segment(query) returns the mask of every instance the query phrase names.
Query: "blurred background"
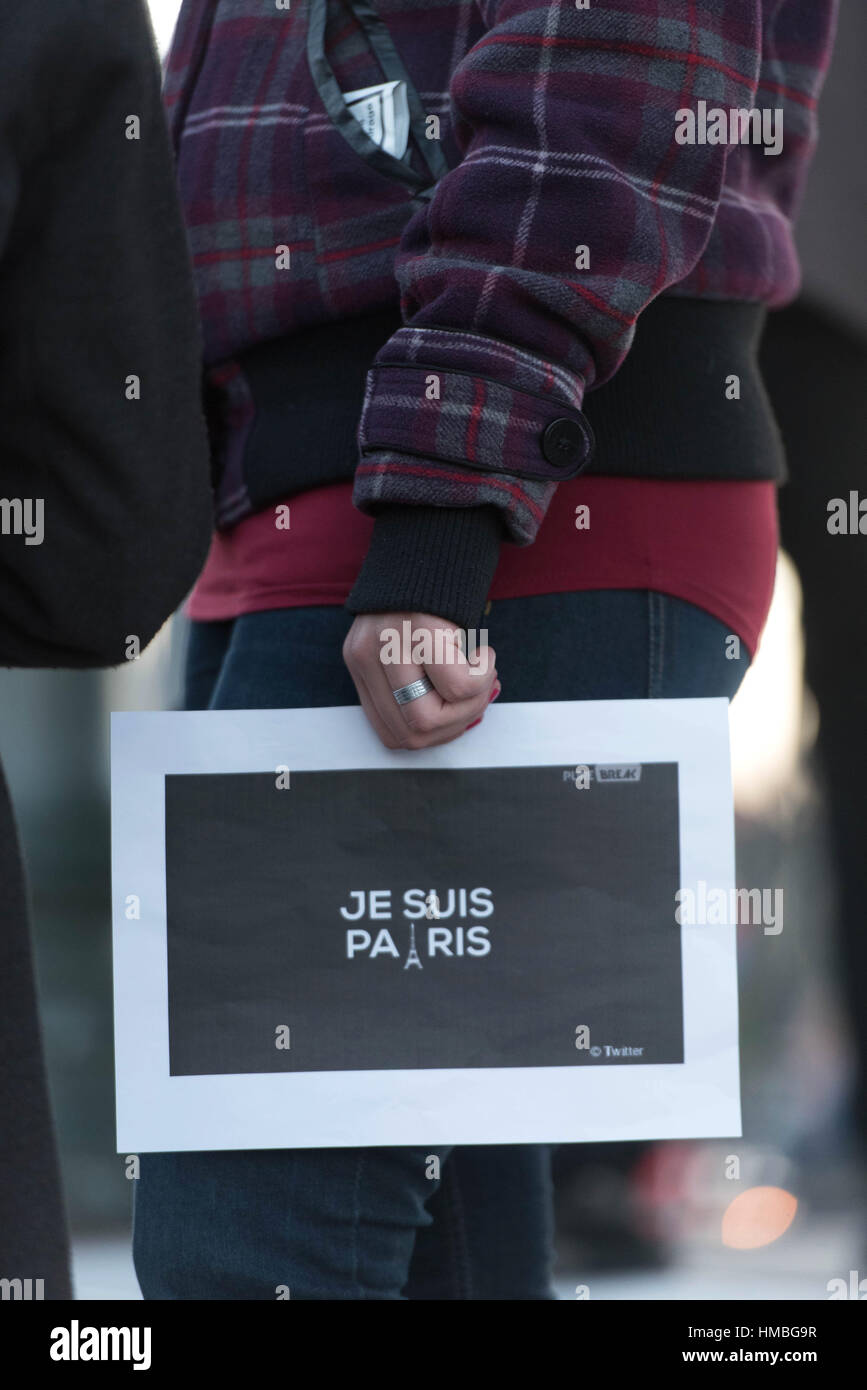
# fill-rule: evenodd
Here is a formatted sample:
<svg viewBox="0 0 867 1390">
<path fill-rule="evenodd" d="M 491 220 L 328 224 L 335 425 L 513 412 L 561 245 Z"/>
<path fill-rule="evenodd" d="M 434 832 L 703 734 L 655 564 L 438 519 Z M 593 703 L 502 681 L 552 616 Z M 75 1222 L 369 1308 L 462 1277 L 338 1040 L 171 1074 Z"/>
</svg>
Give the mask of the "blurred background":
<svg viewBox="0 0 867 1390">
<path fill-rule="evenodd" d="M 804 289 L 799 304 L 770 318 L 762 362 L 788 448 L 791 482 L 781 495 L 782 540 L 774 604 L 759 654 L 732 707 L 739 884 L 784 889 L 785 925 L 779 936 L 747 924 L 739 928 L 744 1139 L 714 1142 L 569 1147 L 558 1152 L 559 1294 L 607 1299 L 825 1299 L 832 1279 L 852 1289 L 867 1275 L 867 1209 L 863 1177 L 867 1127 L 867 1034 L 861 998 L 867 972 L 867 755 L 862 678 L 867 672 L 864 539 L 827 534 L 827 503 L 867 485 L 863 443 L 867 436 L 867 287 L 862 259 L 866 168 L 858 147 L 863 128 L 866 7 L 844 2 L 836 56 L 820 110 L 822 136 L 801 225 Z M 0 671 L 0 747 L 19 820 L 29 872 L 45 1038 L 75 1252 L 78 1297 L 139 1298 L 129 1251 L 131 1185 L 114 1150 L 108 772 L 108 712 L 177 706 L 185 624 L 176 617 L 135 664 L 110 673 Z M 150 0 L 157 42 L 165 52 L 179 6 L 175 0 Z"/>
</svg>

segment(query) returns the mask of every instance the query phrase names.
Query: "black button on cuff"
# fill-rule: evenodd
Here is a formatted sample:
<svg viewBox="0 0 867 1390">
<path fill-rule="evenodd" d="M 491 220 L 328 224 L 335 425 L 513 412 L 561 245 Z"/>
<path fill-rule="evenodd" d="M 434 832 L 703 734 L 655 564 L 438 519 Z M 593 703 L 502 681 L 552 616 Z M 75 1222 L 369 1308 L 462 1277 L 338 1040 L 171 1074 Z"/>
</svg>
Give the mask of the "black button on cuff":
<svg viewBox="0 0 867 1390">
<path fill-rule="evenodd" d="M 589 461 L 593 448 L 593 436 L 589 424 L 585 420 L 582 424 L 572 418 L 562 417 L 550 422 L 542 435 L 541 444 L 542 453 L 547 462 L 555 468 L 579 472 Z"/>
</svg>

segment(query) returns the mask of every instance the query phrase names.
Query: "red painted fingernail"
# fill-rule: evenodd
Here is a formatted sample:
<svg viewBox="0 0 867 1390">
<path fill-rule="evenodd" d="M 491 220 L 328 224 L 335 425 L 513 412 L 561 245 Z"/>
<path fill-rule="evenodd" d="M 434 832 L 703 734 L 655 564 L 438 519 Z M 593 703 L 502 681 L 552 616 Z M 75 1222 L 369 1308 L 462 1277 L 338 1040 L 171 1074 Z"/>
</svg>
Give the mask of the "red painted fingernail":
<svg viewBox="0 0 867 1390">
<path fill-rule="evenodd" d="M 465 732 L 475 727 L 482 722 L 482 717 L 480 717 L 474 721 L 466 727 Z"/>
<path fill-rule="evenodd" d="M 494 688 L 489 698 L 488 704 L 493 702 L 497 698 L 501 692 L 501 687 L 498 683 Z"/>
</svg>

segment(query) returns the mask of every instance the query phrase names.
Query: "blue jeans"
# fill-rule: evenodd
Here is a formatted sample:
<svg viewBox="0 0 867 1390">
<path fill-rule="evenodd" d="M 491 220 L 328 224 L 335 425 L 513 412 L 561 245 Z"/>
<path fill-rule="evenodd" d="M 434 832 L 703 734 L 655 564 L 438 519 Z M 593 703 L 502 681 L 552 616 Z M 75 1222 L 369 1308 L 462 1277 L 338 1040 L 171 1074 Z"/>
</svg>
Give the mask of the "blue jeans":
<svg viewBox="0 0 867 1390">
<path fill-rule="evenodd" d="M 542 1300 L 551 1299 L 552 1197 L 549 1148 L 540 1144 L 442 1148 L 384 1148 L 143 1154 L 135 1198 L 134 1256 L 145 1299 L 269 1300 L 279 1298 L 335 1300 Z M 679 697 L 733 695 L 748 665 L 748 656 L 726 659 L 726 627 L 701 609 L 655 592 L 610 590 L 496 601 L 486 619 L 505 701 Z M 192 710 L 357 704 L 354 686 L 342 663 L 341 646 L 353 618 L 337 606 L 265 611 L 232 621 L 193 624 L 188 656 L 186 706 Z"/>
</svg>

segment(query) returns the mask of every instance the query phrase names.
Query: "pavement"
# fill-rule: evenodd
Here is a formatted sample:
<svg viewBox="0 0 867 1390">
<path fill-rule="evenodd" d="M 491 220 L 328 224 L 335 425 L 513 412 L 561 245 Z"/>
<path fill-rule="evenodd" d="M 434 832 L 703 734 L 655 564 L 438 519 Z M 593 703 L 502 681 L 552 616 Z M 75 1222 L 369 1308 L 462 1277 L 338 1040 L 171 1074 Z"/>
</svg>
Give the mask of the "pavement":
<svg viewBox="0 0 867 1390">
<path fill-rule="evenodd" d="M 839 1277 L 849 1282 L 849 1270 L 861 1270 L 859 1278 L 867 1275 L 867 1264 L 858 1224 L 838 1216 L 808 1223 L 800 1233 L 790 1232 L 779 1241 L 756 1251 L 732 1251 L 705 1246 L 679 1251 L 669 1267 L 648 1272 L 581 1276 L 580 1271 L 561 1271 L 555 1284 L 560 1300 L 669 1301 L 693 1300 L 708 1301 L 807 1301 L 828 1300 L 828 1281 Z M 83 1236 L 73 1243 L 73 1265 L 76 1294 L 79 1299 L 110 1300 L 140 1300 L 141 1296 L 133 1267 L 128 1234 L 122 1232 L 106 1236 Z"/>
</svg>

